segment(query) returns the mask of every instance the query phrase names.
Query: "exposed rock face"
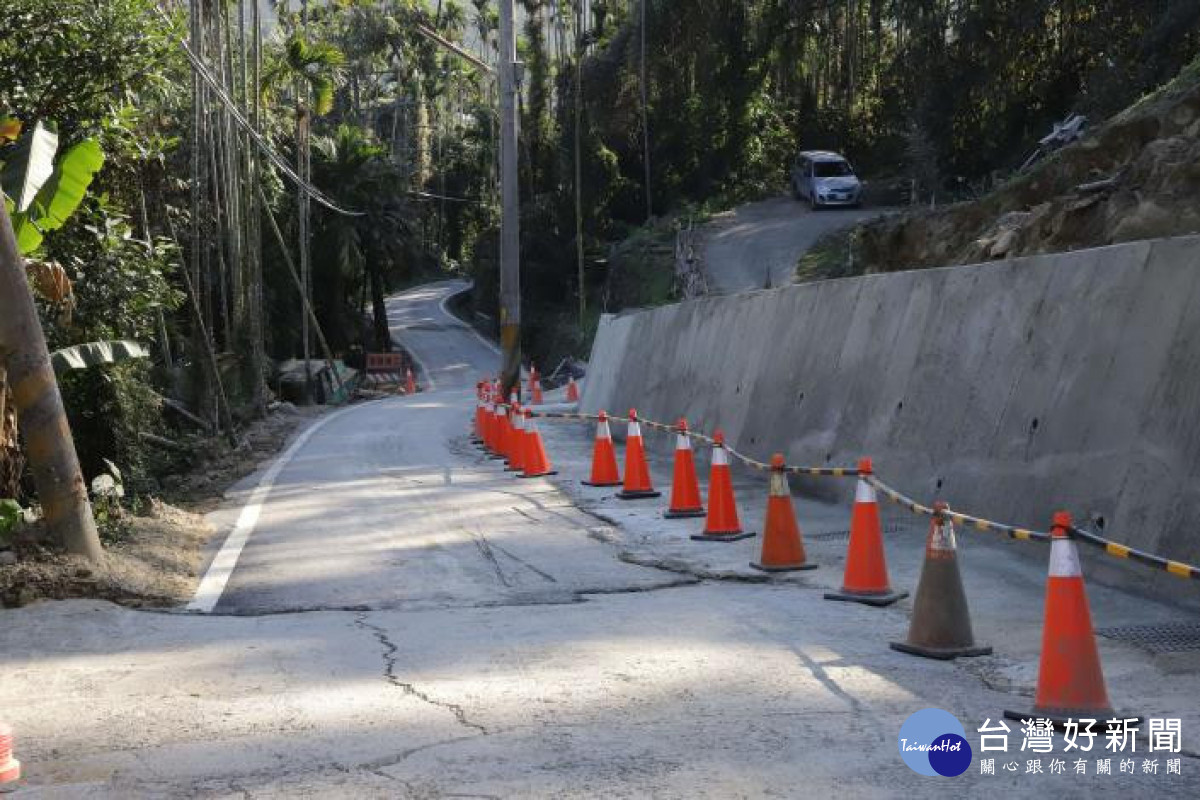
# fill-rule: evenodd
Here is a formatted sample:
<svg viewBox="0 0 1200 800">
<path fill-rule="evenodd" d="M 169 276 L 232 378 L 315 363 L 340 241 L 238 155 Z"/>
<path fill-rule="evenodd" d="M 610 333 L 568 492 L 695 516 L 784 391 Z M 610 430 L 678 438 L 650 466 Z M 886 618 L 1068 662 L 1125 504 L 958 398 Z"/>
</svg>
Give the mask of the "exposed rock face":
<svg viewBox="0 0 1200 800">
<path fill-rule="evenodd" d="M 855 259 L 866 273 L 963 264 L 1200 232 L 1200 84 L 1182 78 L 1093 130 L 1079 142 L 1056 153 L 1027 174 L 1013 179 L 982 200 L 908 213 L 865 224 L 857 234 Z"/>
</svg>

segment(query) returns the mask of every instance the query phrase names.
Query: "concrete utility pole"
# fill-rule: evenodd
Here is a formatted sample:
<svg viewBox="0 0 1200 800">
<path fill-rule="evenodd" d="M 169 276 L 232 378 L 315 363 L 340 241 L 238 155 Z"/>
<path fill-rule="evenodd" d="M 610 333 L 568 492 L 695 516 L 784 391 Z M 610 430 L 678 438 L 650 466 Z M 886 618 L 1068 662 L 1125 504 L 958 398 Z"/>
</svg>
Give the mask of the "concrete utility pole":
<svg viewBox="0 0 1200 800">
<path fill-rule="evenodd" d="M 500 7 L 499 22 L 499 59 L 501 154 L 500 162 L 502 211 L 500 253 L 500 337 L 503 354 L 501 380 L 505 398 L 515 387 L 519 389 L 521 357 L 520 328 L 519 196 L 518 173 L 518 121 L 516 111 L 517 71 L 513 0 L 499 0 Z"/>
</svg>

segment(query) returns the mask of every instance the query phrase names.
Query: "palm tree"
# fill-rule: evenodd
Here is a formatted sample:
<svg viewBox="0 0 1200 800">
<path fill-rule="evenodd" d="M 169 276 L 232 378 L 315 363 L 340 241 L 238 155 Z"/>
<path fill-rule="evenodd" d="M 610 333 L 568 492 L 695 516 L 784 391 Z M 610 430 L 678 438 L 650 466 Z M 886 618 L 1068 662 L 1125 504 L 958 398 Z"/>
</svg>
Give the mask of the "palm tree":
<svg viewBox="0 0 1200 800">
<path fill-rule="evenodd" d="M 329 44 L 309 41 L 299 32 L 293 32 L 285 42 L 282 50 L 269 59 L 263 70 L 260 91 L 266 103 L 290 89 L 295 109 L 295 139 L 297 174 L 306 183 L 311 181 L 311 164 L 309 138 L 311 115 L 323 115 L 332 110 L 335 90 L 345 59 L 341 51 Z M 311 300 L 311 271 L 309 221 L 309 195 L 303 186 L 297 186 L 298 244 L 301 278 L 304 294 L 301 306 L 301 336 L 306 378 L 306 396 L 311 397 L 312 380 L 309 368 L 310 348 L 309 323 L 304 300 Z"/>
<path fill-rule="evenodd" d="M 319 187 L 337 187 L 339 197 L 364 213 L 359 217 L 325 214 L 320 217 L 321 242 L 330 271 L 326 276 L 330 296 L 338 309 L 345 308 L 345 281 L 358 275 L 370 287 L 375 350 L 390 350 L 390 336 L 384 299 L 386 275 L 406 266 L 406 244 L 411 242 L 411 210 L 404 195 L 395 190 L 401 183 L 401 168 L 390 159 L 388 149 L 368 129 L 341 124 L 332 136 L 314 138 L 313 149 L 316 156 L 314 178 Z"/>
</svg>

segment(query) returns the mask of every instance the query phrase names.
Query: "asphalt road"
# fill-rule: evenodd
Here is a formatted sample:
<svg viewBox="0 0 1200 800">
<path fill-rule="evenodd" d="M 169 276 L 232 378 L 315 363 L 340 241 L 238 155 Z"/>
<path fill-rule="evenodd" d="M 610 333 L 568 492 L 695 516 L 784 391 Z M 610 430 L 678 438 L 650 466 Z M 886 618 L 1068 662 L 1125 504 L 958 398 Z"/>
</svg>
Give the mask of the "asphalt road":
<svg viewBox="0 0 1200 800">
<path fill-rule="evenodd" d="M 801 501 L 797 510 L 819 570 L 764 580 L 746 568 L 759 540 L 726 545 L 690 542 L 698 520 L 663 521 L 661 500 L 623 503 L 606 490 L 580 487 L 592 431 L 566 425 L 548 431 L 548 446 L 561 471 L 553 480 L 518 480 L 468 445 L 474 371 L 494 371 L 495 354 L 439 308 L 450 286 L 411 291 L 389 302 L 397 335 L 429 368 L 434 390 L 327 414 L 257 479 L 274 476 L 268 492 L 244 484 L 214 520 L 229 528 L 257 501 L 260 513 L 212 613 L 146 612 L 97 601 L 46 602 L 0 613 L 0 717 L 13 726 L 27 781 L 18 798 L 567 798 L 952 797 L 1041 793 L 1065 796 L 1198 796 L 1200 767 L 1193 739 L 1200 723 L 1195 652 L 1154 656 L 1105 638 L 1100 644 L 1115 702 L 1145 717 L 1183 717 L 1182 775 L 1169 775 L 1163 753 L 1156 774 L 1118 772 L 1119 756 L 1097 747 L 1087 758 L 1113 757 L 1112 776 L 1048 774 L 1027 774 L 1019 724 L 993 775 L 981 775 L 978 763 L 957 779 L 928 778 L 901 763 L 896 738 L 907 716 L 924 707 L 948 708 L 961 720 L 973 747 L 983 720 L 1029 704 L 1038 656 L 1042 564 L 1015 557 L 1013 547 L 964 545 L 967 589 L 980 610 L 976 635 L 997 646 L 996 656 L 956 663 L 933 662 L 893 652 L 885 644 L 906 634 L 909 604 L 882 609 L 822 600 L 822 590 L 839 585 L 847 509 Z M 1091 587 L 1095 613 L 1109 624 L 1175 620 L 1177 613 L 1101 587 Z M 924 535 L 910 525 L 886 536 L 897 585 L 912 588 Z M 760 521 L 765 502 L 762 476 L 741 476 L 738 495 L 748 527 Z M 669 472 L 656 450 L 652 467 L 660 484 Z"/>
<path fill-rule="evenodd" d="M 890 209 L 868 207 L 857 209 L 830 208 L 812 211 L 806 202 L 799 202 L 786 195 L 743 205 L 715 216 L 703 229 L 703 263 L 711 291 L 718 293 L 734 293 L 791 284 L 798 259 L 824 234 L 884 213 Z"/>
<path fill-rule="evenodd" d="M 581 591 L 607 591 L 663 583 L 660 575 L 613 560 L 596 541 L 562 539 L 563 529 L 584 530 L 594 522 L 559 499 L 543 481 L 515 487 L 510 477 L 489 464 L 477 464 L 463 425 L 474 402 L 474 382 L 497 368 L 498 356 L 493 346 L 445 310 L 444 301 L 466 284 L 449 280 L 407 291 L 388 300 L 388 315 L 395 335 L 421 364 L 423 390 L 415 396 L 381 401 L 352 408 L 326 420 L 280 469 L 252 534 L 214 611 L 223 614 L 254 614 L 326 609 L 428 608 L 573 600 Z M 240 509 L 234 504 L 217 520 L 231 525 Z M 253 476 L 240 491 L 250 490 L 258 476 Z M 529 525 L 536 516 L 548 524 Z"/>
</svg>

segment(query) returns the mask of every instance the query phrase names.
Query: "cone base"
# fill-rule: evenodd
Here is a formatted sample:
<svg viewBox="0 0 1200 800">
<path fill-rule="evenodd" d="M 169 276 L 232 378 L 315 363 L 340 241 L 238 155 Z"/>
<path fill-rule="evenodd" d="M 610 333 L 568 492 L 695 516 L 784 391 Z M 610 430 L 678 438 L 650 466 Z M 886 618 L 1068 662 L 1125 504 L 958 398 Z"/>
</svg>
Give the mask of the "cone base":
<svg viewBox="0 0 1200 800">
<path fill-rule="evenodd" d="M 751 538 L 757 535 L 755 532 L 733 532 L 731 533 L 697 534 L 690 537 L 693 541 L 716 542 L 726 543 Z"/>
<path fill-rule="evenodd" d="M 808 562 L 790 565 L 764 565 L 758 562 L 752 562 L 748 565 L 754 569 L 764 572 L 770 573 L 796 571 L 802 571 L 815 569 L 819 566 L 816 563 Z"/>
<path fill-rule="evenodd" d="M 10 784 L 20 780 L 21 776 L 21 764 L 16 758 L 10 758 L 7 764 L 0 765 L 0 793 L 4 793 L 16 790 L 16 785 L 4 787 L 4 784 Z"/>
<path fill-rule="evenodd" d="M 587 486 L 602 488 L 608 487 L 622 486 L 622 481 L 602 482 L 594 482 L 585 480 L 580 483 Z"/>
<path fill-rule="evenodd" d="M 618 499 L 627 500 L 642 499 L 660 497 L 662 492 L 652 490 L 623 490 L 615 495 Z"/>
<path fill-rule="evenodd" d="M 516 476 L 519 478 L 531 478 L 540 477 L 559 474 L 554 470 L 548 470 L 548 471 L 527 474 L 523 473 Z"/>
<path fill-rule="evenodd" d="M 487 456 L 489 460 L 507 460 L 507 457 L 499 454 L 491 453 Z"/>
<path fill-rule="evenodd" d="M 990 646 L 973 646 L 953 648 L 937 648 L 927 647 L 906 642 L 890 642 L 889 646 L 894 650 L 912 655 L 941 660 L 951 660 L 958 657 L 971 657 L 991 655 L 994 649 Z"/>
<path fill-rule="evenodd" d="M 824 593 L 824 599 L 837 601 L 856 602 L 877 607 L 887 606 L 900 600 L 910 595 L 907 591 L 895 592 L 888 592 L 876 594 L 864 594 L 844 591 Z"/>
<path fill-rule="evenodd" d="M 1072 720 L 1077 721 L 1081 719 L 1095 719 L 1099 721 L 1115 718 L 1130 719 L 1137 723 L 1142 722 L 1142 718 L 1138 716 L 1127 716 L 1120 714 L 1111 709 L 1035 709 L 1025 712 L 1006 710 L 1002 713 L 1005 718 L 1018 721 L 1025 719 L 1045 719 L 1049 721 L 1054 729 L 1060 732 L 1064 731 L 1066 722 Z"/>
<path fill-rule="evenodd" d="M 707 514 L 706 510 L 702 508 L 695 509 L 673 510 L 668 510 L 663 513 L 663 517 L 668 519 L 691 518 L 705 517 Z"/>
<path fill-rule="evenodd" d="M 519 473 L 523 471 L 523 467 L 517 466 L 516 467 L 507 465 L 504 467 L 504 471 L 509 472 L 517 472 Z"/>
</svg>

